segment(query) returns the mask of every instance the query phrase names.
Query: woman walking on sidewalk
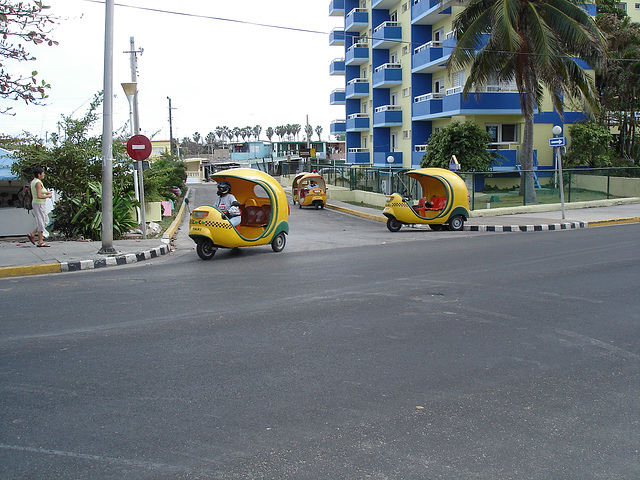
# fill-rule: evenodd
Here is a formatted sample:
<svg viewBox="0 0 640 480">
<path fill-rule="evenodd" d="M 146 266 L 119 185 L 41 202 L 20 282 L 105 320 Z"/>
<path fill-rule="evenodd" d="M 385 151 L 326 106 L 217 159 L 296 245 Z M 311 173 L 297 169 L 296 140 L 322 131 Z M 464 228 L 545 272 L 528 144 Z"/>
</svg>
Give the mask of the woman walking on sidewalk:
<svg viewBox="0 0 640 480">
<path fill-rule="evenodd" d="M 31 187 L 33 211 L 37 221 L 37 225 L 35 230 L 27 235 L 32 244 L 36 244 L 35 237 L 36 233 L 38 237 L 37 247 L 47 247 L 51 246 L 43 242 L 43 232 L 48 222 L 45 207 L 46 199 L 52 197 L 52 193 L 47 191 L 44 187 L 42 181 L 45 175 L 43 167 L 36 167 L 34 170 L 34 178 L 31 183 Z"/>
</svg>

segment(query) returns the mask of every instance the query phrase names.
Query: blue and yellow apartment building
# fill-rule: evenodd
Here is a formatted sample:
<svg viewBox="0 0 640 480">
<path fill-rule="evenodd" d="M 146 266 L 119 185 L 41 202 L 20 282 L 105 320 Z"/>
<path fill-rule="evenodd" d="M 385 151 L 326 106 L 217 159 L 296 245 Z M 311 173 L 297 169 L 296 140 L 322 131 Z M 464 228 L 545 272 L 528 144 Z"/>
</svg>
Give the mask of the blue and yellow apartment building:
<svg viewBox="0 0 640 480">
<path fill-rule="evenodd" d="M 330 34 L 330 45 L 340 47 L 342 54 L 331 62 L 330 75 L 344 76 L 344 87 L 331 92 L 330 103 L 345 110 L 330 126 L 330 135 L 346 135 L 346 164 L 389 167 L 387 157 L 394 156 L 393 167 L 414 168 L 419 166 L 431 134 L 454 122 L 471 120 L 487 130 L 493 138 L 492 148 L 497 148 L 504 158 L 493 170 L 515 170 L 519 163 L 524 121 L 515 84 L 494 83 L 478 86 L 478 94 L 471 93 L 465 100 L 462 91 L 468 71 L 462 70 L 448 74 L 446 68 L 448 59 L 456 42 L 453 26 L 454 19 L 465 7 L 469 0 L 330 0 L 329 15 L 343 19 Z M 548 96 L 535 116 L 534 162 L 539 170 L 553 170 L 553 148 L 549 146 L 553 125 L 561 125 L 568 136 L 568 124 L 586 119 L 581 110 L 566 107 L 563 120 L 553 108 Z"/>
</svg>

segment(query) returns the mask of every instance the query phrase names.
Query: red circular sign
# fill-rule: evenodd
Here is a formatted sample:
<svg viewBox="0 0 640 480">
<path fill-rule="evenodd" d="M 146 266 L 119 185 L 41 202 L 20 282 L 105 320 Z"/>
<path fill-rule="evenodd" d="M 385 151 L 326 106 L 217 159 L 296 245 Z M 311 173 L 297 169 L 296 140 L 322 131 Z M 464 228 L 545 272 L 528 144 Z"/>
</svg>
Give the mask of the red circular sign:
<svg viewBox="0 0 640 480">
<path fill-rule="evenodd" d="M 142 135 L 135 135 L 128 140 L 127 145 L 127 151 L 130 157 L 136 161 L 142 161 L 147 159 L 150 155 L 152 150 L 152 146 L 150 140 L 146 136 Z"/>
</svg>

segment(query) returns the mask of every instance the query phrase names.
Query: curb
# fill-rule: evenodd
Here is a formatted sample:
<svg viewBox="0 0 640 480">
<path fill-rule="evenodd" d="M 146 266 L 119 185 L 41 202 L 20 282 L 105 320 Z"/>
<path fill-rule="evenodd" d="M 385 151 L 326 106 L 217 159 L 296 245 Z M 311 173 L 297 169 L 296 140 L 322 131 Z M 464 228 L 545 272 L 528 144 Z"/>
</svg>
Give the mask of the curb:
<svg viewBox="0 0 640 480">
<path fill-rule="evenodd" d="M 640 217 L 621 217 L 623 218 L 618 218 L 602 220 L 596 220 L 588 222 L 588 226 L 591 227 L 604 226 L 616 224 L 640 223 Z"/>
<path fill-rule="evenodd" d="M 465 231 L 505 232 L 526 232 L 549 231 L 583 228 L 589 226 L 587 222 L 567 222 L 565 223 L 544 224 L 538 225 L 516 225 L 506 226 L 484 225 L 472 225 L 463 227 Z"/>
<path fill-rule="evenodd" d="M 59 263 L 60 272 L 68 272 L 101 268 L 111 266 L 115 266 L 135 263 L 164 255 L 170 252 L 170 245 L 161 245 L 161 246 L 145 251 L 133 254 L 126 254 L 110 256 L 99 259 L 64 262 Z"/>
<path fill-rule="evenodd" d="M 325 207 L 331 209 L 356 216 L 357 216 L 371 220 L 382 222 L 386 222 L 387 218 L 383 216 L 371 214 L 334 205 L 327 203 L 326 202 Z"/>
</svg>

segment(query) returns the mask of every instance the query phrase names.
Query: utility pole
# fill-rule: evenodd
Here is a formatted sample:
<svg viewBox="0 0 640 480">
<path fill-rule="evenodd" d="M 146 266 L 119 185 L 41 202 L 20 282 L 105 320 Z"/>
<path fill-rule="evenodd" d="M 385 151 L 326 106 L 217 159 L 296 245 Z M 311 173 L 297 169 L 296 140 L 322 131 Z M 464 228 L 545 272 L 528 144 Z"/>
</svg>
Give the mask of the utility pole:
<svg viewBox="0 0 640 480">
<path fill-rule="evenodd" d="M 167 97 L 169 104 L 169 117 L 170 137 L 170 152 L 173 157 L 174 154 L 173 136 L 172 123 L 172 112 L 171 114 L 172 109 L 171 102 L 171 98 L 167 96 Z"/>
<path fill-rule="evenodd" d="M 138 104 L 137 75 L 137 53 L 143 54 L 143 49 L 137 50 L 135 48 L 135 44 L 134 37 L 130 37 L 130 50 L 122 53 L 130 53 L 131 78 L 131 82 L 136 85 L 136 90 L 133 99 L 133 135 L 140 135 Z M 139 198 L 141 206 L 140 209 L 140 223 L 143 239 L 146 239 L 146 218 L 143 175 L 143 161 L 137 161 L 136 163 L 138 175 Z"/>
<path fill-rule="evenodd" d="M 101 233 L 102 241 L 102 247 L 98 253 L 105 254 L 116 253 L 113 244 L 113 156 L 113 150 L 112 145 L 113 137 L 113 46 L 114 0 L 105 0 L 105 33 L 104 56 L 104 74 L 103 85 L 104 93 L 102 147 L 102 197 L 101 201 L 102 213 L 102 229 Z"/>
</svg>

